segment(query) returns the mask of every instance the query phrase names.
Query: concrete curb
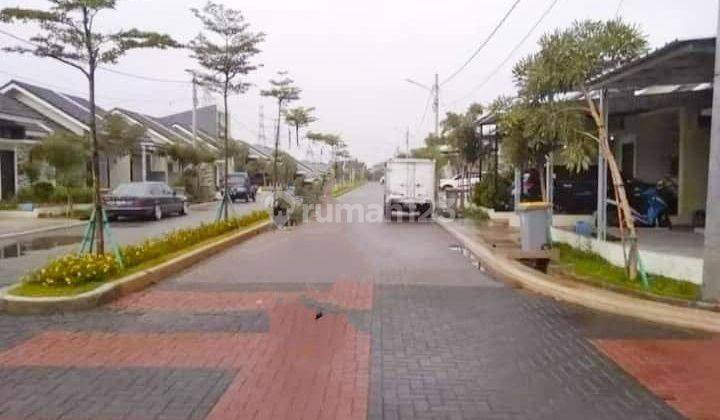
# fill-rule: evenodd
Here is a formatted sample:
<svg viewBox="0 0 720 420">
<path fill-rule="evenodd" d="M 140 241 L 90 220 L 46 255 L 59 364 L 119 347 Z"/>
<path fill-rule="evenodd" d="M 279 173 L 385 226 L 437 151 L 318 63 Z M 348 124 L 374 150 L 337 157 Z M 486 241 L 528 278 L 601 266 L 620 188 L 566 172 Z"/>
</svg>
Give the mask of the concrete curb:
<svg viewBox="0 0 720 420">
<path fill-rule="evenodd" d="M 692 308 L 685 308 L 669 304 L 646 300 L 589 286 L 582 283 L 560 282 L 549 276 L 532 269 L 506 257 L 493 253 L 490 247 L 481 240 L 472 239 L 455 227 L 452 222 L 436 219 L 436 223 L 453 236 L 479 260 L 487 271 L 511 283 L 518 284 L 531 291 L 592 309 L 635 318 L 651 322 L 715 333 L 720 333 L 720 313 Z"/>
<path fill-rule="evenodd" d="M 160 282 L 170 276 L 176 274 L 197 263 L 273 228 L 274 224 L 270 220 L 244 230 L 224 239 L 211 243 L 156 266 L 107 283 L 93 290 L 76 296 L 64 297 L 47 297 L 39 298 L 15 296 L 8 293 L 18 285 L 13 285 L 0 290 L 0 312 L 18 315 L 45 314 L 73 312 L 92 309 Z"/>
<path fill-rule="evenodd" d="M 49 227 L 31 230 L 26 231 L 9 233 L 0 235 L 0 240 L 16 238 L 17 237 L 27 236 L 31 235 L 59 230 L 67 229 L 80 226 L 84 226 L 89 222 L 85 221 L 75 221 L 67 224 Z"/>
</svg>

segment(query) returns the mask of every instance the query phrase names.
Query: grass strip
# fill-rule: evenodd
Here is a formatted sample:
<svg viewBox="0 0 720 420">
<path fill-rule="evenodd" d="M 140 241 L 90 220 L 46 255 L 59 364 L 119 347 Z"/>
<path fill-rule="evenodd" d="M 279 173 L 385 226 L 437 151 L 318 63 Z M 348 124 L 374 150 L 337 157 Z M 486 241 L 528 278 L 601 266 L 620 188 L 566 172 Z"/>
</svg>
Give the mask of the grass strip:
<svg viewBox="0 0 720 420">
<path fill-rule="evenodd" d="M 554 244 L 560 254 L 560 268 L 569 274 L 599 285 L 611 285 L 637 292 L 643 292 L 662 297 L 676 298 L 693 301 L 699 299 L 701 295 L 700 286 L 689 282 L 658 275 L 648 274 L 649 286 L 646 290 L 640 280 L 632 281 L 626 275 L 624 268 L 615 266 L 597 254 L 576 249 L 566 244 Z"/>
<path fill-rule="evenodd" d="M 366 181 L 362 180 L 361 181 L 357 181 L 353 183 L 347 183 L 334 186 L 331 194 L 333 198 L 337 198 L 350 192 L 360 187 L 366 183 Z"/>
</svg>

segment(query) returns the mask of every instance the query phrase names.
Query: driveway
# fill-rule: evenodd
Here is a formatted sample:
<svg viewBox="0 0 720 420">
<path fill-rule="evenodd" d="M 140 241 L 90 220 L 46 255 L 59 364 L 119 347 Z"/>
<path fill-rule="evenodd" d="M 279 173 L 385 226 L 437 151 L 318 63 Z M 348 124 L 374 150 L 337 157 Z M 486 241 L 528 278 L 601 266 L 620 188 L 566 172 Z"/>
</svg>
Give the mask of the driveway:
<svg viewBox="0 0 720 420">
<path fill-rule="evenodd" d="M 670 351 L 674 361 L 710 361 L 720 350 L 718 339 L 584 310 L 514 289 L 486 275 L 453 246 L 452 238 L 434 224 L 340 223 L 310 223 L 295 229 L 267 233 L 229 250 L 157 286 L 91 312 L 58 316 L 0 317 L 0 419 L 152 419 L 555 419 L 682 418 L 682 413 L 715 415 L 714 361 L 704 371 L 688 369 L 692 381 L 679 382 L 666 367 L 665 342 L 682 343 L 682 350 Z M 378 203 L 382 193 L 377 185 L 369 185 L 342 198 L 343 204 Z M 653 383 L 652 372 L 665 375 Z"/>
</svg>

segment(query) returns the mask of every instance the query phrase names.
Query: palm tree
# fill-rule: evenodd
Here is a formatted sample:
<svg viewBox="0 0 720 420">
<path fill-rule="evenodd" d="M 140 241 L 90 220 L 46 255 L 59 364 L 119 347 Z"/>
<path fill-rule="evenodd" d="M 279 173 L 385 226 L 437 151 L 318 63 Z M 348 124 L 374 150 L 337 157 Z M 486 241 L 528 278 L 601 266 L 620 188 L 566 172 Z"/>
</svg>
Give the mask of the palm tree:
<svg viewBox="0 0 720 420">
<path fill-rule="evenodd" d="M 299 148 L 299 133 L 300 129 L 305 127 L 318 120 L 312 114 L 316 108 L 312 107 L 307 108 L 303 107 L 297 107 L 287 110 L 285 113 L 285 120 L 287 124 L 294 127 L 296 132 L 296 143 Z"/>
</svg>

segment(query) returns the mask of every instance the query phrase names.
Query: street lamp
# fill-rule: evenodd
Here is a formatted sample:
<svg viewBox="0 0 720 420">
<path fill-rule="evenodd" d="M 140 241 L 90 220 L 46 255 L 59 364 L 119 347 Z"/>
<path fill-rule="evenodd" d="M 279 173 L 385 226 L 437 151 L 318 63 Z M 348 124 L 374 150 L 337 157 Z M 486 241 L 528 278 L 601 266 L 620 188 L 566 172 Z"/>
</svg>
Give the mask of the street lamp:
<svg viewBox="0 0 720 420">
<path fill-rule="evenodd" d="M 435 115 L 435 137 L 439 136 L 439 77 L 436 72 L 434 84 L 431 86 L 427 86 L 421 83 L 415 81 L 406 77 L 405 81 L 423 89 L 429 92 L 433 97 L 433 108 Z"/>
</svg>

